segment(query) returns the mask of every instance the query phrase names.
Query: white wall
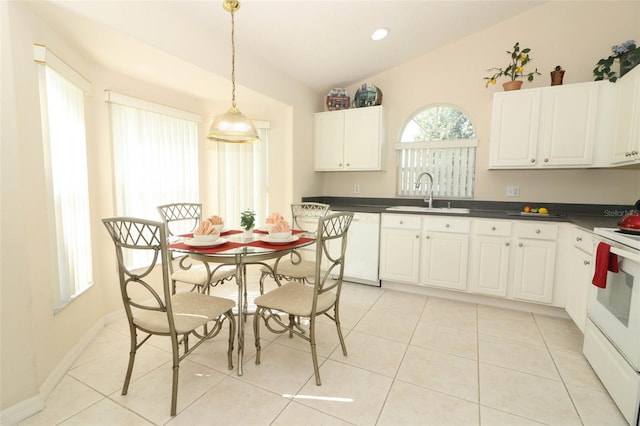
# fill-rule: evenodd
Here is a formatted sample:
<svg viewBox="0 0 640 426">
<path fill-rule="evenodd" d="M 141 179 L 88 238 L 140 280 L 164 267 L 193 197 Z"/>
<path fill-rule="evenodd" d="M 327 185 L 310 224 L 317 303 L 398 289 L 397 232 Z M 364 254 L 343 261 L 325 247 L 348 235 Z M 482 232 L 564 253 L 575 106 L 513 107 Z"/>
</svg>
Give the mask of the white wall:
<svg viewBox="0 0 640 426">
<path fill-rule="evenodd" d="M 340 196 L 353 196 L 353 185 L 360 185 L 360 197 L 396 197 L 395 154 L 393 147 L 406 121 L 417 111 L 428 105 L 444 103 L 456 105 L 468 114 L 476 127 L 479 144 L 477 152 L 477 173 L 475 199 L 532 202 L 604 203 L 631 204 L 640 197 L 640 171 L 627 169 L 504 171 L 488 171 L 488 165 L 492 93 L 502 90 L 501 81 L 486 90 L 483 78 L 489 74 L 486 70 L 492 67 L 504 67 L 509 63 L 505 51 L 510 50 L 517 40 L 522 47 L 530 47 L 533 60 L 526 68 L 531 71 L 537 67 L 541 74 L 531 83 L 525 82 L 525 87 L 539 87 L 551 85 L 549 73 L 558 63 L 566 70 L 564 84 L 592 81 L 592 70 L 599 59 L 608 56 L 612 45 L 631 39 L 640 40 L 640 2 L 621 1 L 593 2 L 568 2 L 552 1 L 416 59 L 362 81 L 377 85 L 383 91 L 383 104 L 388 112 L 387 131 L 387 169 L 382 172 L 368 172 L 318 173 L 323 179 L 323 195 Z M 506 185 L 520 185 L 520 198 L 506 198 Z M 358 85 L 347 88 L 353 97 Z"/>
</svg>

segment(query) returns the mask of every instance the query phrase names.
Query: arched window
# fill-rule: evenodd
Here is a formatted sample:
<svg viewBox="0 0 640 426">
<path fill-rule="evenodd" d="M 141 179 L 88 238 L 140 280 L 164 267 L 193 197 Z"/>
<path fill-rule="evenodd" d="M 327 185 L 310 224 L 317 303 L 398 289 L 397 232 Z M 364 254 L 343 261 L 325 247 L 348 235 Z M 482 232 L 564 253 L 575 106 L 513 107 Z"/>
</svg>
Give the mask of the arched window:
<svg viewBox="0 0 640 426">
<path fill-rule="evenodd" d="M 397 194 L 403 196 L 417 196 L 422 195 L 421 189 L 415 189 L 416 177 L 423 172 L 429 172 L 433 177 L 434 184 L 433 195 L 441 197 L 462 198 L 473 198 L 475 175 L 475 158 L 477 141 L 473 124 L 463 112 L 453 106 L 439 105 L 429 107 L 420 111 L 408 120 L 402 131 L 400 141 L 394 146 L 398 152 L 398 187 Z"/>
</svg>

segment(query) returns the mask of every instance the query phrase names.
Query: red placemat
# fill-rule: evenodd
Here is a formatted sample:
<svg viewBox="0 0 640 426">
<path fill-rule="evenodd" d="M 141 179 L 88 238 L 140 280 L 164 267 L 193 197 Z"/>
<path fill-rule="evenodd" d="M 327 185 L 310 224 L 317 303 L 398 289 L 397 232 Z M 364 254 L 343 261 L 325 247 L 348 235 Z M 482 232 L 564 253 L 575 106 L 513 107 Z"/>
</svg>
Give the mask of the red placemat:
<svg viewBox="0 0 640 426">
<path fill-rule="evenodd" d="M 169 244 L 168 247 L 174 249 L 187 250 L 191 252 L 205 254 L 213 254 L 224 251 L 229 250 L 247 245 L 243 243 L 231 242 L 226 242 L 217 246 L 208 248 L 201 248 L 189 246 L 183 243 L 177 243 Z"/>
<path fill-rule="evenodd" d="M 227 236 L 241 233 L 243 231 L 239 230 L 228 230 L 221 233 L 220 236 Z M 187 233 L 189 234 L 184 234 L 178 236 L 185 238 L 193 238 L 193 234 L 191 233 Z"/>
<path fill-rule="evenodd" d="M 267 249 L 284 250 L 295 248 L 301 245 L 310 241 L 315 241 L 315 238 L 308 238 L 304 237 L 288 244 L 271 244 L 261 241 L 251 241 L 248 245 Z"/>
</svg>

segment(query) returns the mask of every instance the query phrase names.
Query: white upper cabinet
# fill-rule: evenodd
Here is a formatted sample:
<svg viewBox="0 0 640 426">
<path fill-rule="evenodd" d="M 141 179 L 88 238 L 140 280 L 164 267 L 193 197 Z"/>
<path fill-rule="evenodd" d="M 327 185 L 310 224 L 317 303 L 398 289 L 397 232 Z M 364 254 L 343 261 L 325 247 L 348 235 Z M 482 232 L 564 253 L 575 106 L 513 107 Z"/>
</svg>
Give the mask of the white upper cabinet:
<svg viewBox="0 0 640 426">
<path fill-rule="evenodd" d="M 618 95 L 616 107 L 616 116 L 615 135 L 611 155 L 611 163 L 614 165 L 623 165 L 640 163 L 640 66 L 637 66 L 615 82 Z"/>
<path fill-rule="evenodd" d="M 385 128 L 384 123 L 384 111 L 382 106 L 376 106 L 318 113 L 315 114 L 314 167 L 315 171 L 367 171 L 383 169 L 383 152 Z"/>
<path fill-rule="evenodd" d="M 548 168 L 601 167 L 604 160 L 594 157 L 594 146 L 603 143 L 610 144 L 600 138 L 611 139 L 613 116 L 611 112 L 615 101 L 615 88 L 608 82 L 593 82 L 577 84 L 495 93 L 493 109 L 491 135 L 490 164 L 491 168 Z"/>
</svg>

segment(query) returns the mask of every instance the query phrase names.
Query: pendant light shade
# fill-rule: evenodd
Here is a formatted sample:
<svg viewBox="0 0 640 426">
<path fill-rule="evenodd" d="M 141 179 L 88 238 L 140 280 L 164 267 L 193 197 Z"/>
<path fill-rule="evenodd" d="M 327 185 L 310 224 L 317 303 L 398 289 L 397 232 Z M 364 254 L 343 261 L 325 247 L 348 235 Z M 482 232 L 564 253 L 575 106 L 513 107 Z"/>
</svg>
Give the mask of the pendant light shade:
<svg viewBox="0 0 640 426">
<path fill-rule="evenodd" d="M 236 105 L 235 92 L 235 25 L 234 14 L 240 7 L 239 1 L 235 0 L 225 0 L 222 7 L 227 11 L 231 13 L 231 33 L 232 55 L 232 106 L 226 113 L 216 116 L 208 134 L 207 139 L 217 142 L 238 143 L 252 143 L 260 140 L 254 125 L 252 121 L 241 113 Z"/>
</svg>

